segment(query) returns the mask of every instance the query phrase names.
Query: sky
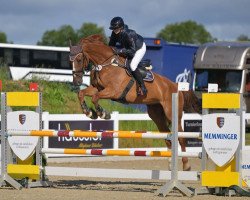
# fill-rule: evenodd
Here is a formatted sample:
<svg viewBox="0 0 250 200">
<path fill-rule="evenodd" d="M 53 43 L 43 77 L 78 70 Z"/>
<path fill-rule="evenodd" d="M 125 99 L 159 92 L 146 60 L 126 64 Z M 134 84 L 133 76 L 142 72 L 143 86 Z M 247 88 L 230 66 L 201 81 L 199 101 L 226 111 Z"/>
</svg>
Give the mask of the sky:
<svg viewBox="0 0 250 200">
<path fill-rule="evenodd" d="M 211 35 L 219 40 L 235 40 L 239 35 L 243 34 L 250 37 L 250 18 L 249 16 L 250 0 L 122 0 L 39 0 L 0 0 L 0 32 L 6 33 L 8 41 L 11 41 L 17 44 L 36 44 L 42 37 L 45 31 L 58 29 L 63 25 L 70 25 L 76 30 L 80 28 L 83 23 L 94 23 L 103 28 L 108 37 L 112 32 L 108 29 L 111 19 L 116 16 L 121 16 L 127 25 L 144 37 L 156 37 L 156 34 L 167 25 L 192 20 L 204 26 Z"/>
</svg>

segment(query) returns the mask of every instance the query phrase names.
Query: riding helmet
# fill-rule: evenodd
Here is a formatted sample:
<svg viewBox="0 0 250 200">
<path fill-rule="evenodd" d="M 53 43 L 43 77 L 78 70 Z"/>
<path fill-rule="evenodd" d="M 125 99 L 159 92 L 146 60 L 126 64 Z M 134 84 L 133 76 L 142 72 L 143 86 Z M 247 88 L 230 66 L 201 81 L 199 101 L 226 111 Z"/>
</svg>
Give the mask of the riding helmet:
<svg viewBox="0 0 250 200">
<path fill-rule="evenodd" d="M 120 28 L 124 27 L 124 22 L 122 18 L 120 17 L 115 17 L 111 20 L 109 29 L 114 30 L 118 28 Z"/>
</svg>

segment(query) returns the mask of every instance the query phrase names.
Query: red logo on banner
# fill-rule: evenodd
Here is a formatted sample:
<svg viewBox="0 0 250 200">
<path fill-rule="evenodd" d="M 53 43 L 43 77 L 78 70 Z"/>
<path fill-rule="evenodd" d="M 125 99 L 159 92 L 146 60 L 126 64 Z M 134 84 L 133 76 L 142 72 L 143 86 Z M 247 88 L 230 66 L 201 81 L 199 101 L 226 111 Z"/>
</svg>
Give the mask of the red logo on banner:
<svg viewBox="0 0 250 200">
<path fill-rule="evenodd" d="M 219 128 L 222 128 L 224 125 L 224 117 L 217 117 L 217 124 Z"/>
<path fill-rule="evenodd" d="M 26 119 L 26 115 L 24 114 L 20 114 L 19 117 L 19 122 L 23 125 L 25 123 Z"/>
</svg>

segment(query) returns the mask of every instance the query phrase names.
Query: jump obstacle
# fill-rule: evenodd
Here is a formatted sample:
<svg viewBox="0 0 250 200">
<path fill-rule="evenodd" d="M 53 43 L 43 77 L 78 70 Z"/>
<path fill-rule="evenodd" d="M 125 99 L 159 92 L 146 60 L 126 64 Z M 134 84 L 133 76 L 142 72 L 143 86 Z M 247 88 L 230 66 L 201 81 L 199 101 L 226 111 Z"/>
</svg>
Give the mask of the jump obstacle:
<svg viewBox="0 0 250 200">
<path fill-rule="evenodd" d="M 179 153 L 177 148 L 178 142 L 178 137 L 189 137 L 196 138 L 201 137 L 201 133 L 178 133 L 178 112 L 176 112 L 178 105 L 178 94 L 173 94 L 172 100 L 173 104 L 172 109 L 173 116 L 172 123 L 172 134 L 148 132 L 139 133 L 134 131 L 116 131 L 94 132 L 75 130 L 77 131 L 66 131 L 42 130 L 41 123 L 41 93 L 33 93 L 1 93 L 2 123 L 2 130 L 1 134 L 2 142 L 2 152 L 1 185 L 4 185 L 6 182 L 19 190 L 22 186 L 13 178 L 18 172 L 21 177 L 28 174 L 20 171 L 30 170 L 30 176 L 36 177 L 37 181 L 29 184 L 28 187 L 39 186 L 47 186 L 51 184 L 44 179 L 42 171 L 42 160 L 41 153 L 54 153 L 71 154 L 94 155 L 136 156 L 167 157 L 172 157 L 172 171 L 143 170 L 121 170 L 117 169 L 112 176 L 112 170 L 105 169 L 98 169 L 98 177 L 107 177 L 109 174 L 111 178 L 120 177 L 128 178 L 129 176 L 119 174 L 129 172 L 137 176 L 130 176 L 135 178 L 138 177 L 138 173 L 141 171 L 141 178 L 146 179 L 154 179 L 169 180 L 166 176 L 170 174 L 170 180 L 164 186 L 157 191 L 157 194 L 161 194 L 165 197 L 175 187 L 189 197 L 194 193 L 178 180 L 189 180 L 187 176 L 191 175 L 195 175 L 198 181 L 198 172 L 178 172 L 178 156 L 197 157 L 202 157 L 202 186 L 225 187 L 235 184 L 241 186 L 240 165 L 240 154 L 241 144 L 236 152 L 236 166 L 232 167 L 233 163 L 230 163 L 225 167 L 218 168 L 216 172 L 210 172 L 206 171 L 206 152 L 203 146 L 202 153 Z M 41 137 L 45 136 L 52 137 L 70 136 L 75 137 L 89 137 L 112 138 L 143 138 L 166 139 L 171 139 L 172 143 L 172 151 L 146 151 L 110 149 L 43 149 Z M 10 153 L 10 149 L 8 145 L 7 138 L 14 136 L 40 136 L 38 144 L 35 149 L 36 155 L 36 165 L 12 165 L 7 158 Z M 34 106 L 39 116 L 39 130 L 13 130 L 7 129 L 7 116 L 10 106 Z M 236 106 L 223 103 L 223 107 L 218 103 L 218 96 L 210 95 L 203 97 L 203 114 L 208 113 L 208 109 L 221 107 L 226 109 L 231 108 L 237 109 L 237 115 L 242 119 L 241 99 L 239 95 L 237 97 L 233 96 L 236 100 Z M 92 172 L 86 169 L 82 169 L 85 170 L 84 176 L 91 175 L 89 176 L 94 177 Z M 223 177 L 227 176 L 228 180 L 228 175 L 234 177 L 229 180 L 223 181 Z M 236 172 L 229 172 L 232 168 L 236 168 Z M 218 175 L 222 180 L 218 184 Z M 216 103 L 212 100 L 217 98 Z M 184 174 L 188 174 L 185 178 Z M 219 98 L 226 98 L 220 96 Z M 104 172 L 106 174 L 100 174 Z"/>
<path fill-rule="evenodd" d="M 145 138 L 154 139 L 162 139 L 171 140 L 172 136 L 171 137 L 171 132 L 161 133 L 157 132 L 153 132 L 123 131 L 85 131 L 77 130 L 73 131 L 63 130 L 43 130 L 39 131 L 35 130 L 31 130 L 30 132 L 19 130 L 10 130 L 12 131 L 8 131 L 8 135 L 11 136 L 26 136 L 55 137 L 85 137 L 106 138 L 136 138 L 147 139 Z M 178 137 L 187 138 L 201 138 L 201 133 L 199 132 L 178 132 Z"/>
<path fill-rule="evenodd" d="M 172 152 L 170 151 L 149 151 L 135 150 L 131 150 L 111 149 L 64 149 L 54 148 L 50 148 L 48 149 L 42 149 L 41 153 L 46 153 L 65 154 L 70 154 L 89 155 L 108 156 L 132 156 L 151 157 L 172 157 Z M 179 152 L 179 157 L 198 157 L 202 154 L 201 153 L 197 152 Z"/>
</svg>

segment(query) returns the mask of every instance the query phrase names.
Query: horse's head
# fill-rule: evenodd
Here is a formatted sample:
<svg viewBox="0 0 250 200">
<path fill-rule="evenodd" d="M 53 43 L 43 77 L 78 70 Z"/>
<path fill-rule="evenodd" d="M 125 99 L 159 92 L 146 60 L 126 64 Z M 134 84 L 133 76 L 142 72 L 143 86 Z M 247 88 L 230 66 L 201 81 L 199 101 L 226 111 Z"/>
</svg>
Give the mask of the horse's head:
<svg viewBox="0 0 250 200">
<path fill-rule="evenodd" d="M 86 70 L 90 70 L 92 64 L 96 66 L 101 65 L 101 66 L 105 66 L 110 65 L 110 61 L 109 60 L 114 54 L 113 50 L 108 46 L 103 43 L 103 37 L 99 35 L 91 35 L 91 36 L 81 39 L 78 45 L 74 46 L 72 46 L 70 41 L 70 62 L 72 63 L 73 71 L 72 69 L 73 75 L 73 84 L 76 86 L 80 86 L 82 83 L 82 78 L 85 71 Z"/>
<path fill-rule="evenodd" d="M 85 73 L 85 69 L 88 65 L 89 63 L 89 59 L 87 55 L 83 51 L 83 49 L 81 45 L 72 46 L 70 41 L 70 53 L 69 57 L 70 61 L 72 64 L 73 82 L 74 85 L 76 86 L 80 86 L 82 83 L 83 74 Z"/>
</svg>

